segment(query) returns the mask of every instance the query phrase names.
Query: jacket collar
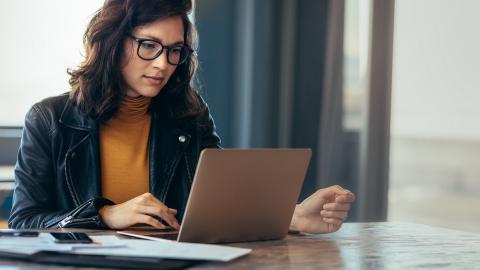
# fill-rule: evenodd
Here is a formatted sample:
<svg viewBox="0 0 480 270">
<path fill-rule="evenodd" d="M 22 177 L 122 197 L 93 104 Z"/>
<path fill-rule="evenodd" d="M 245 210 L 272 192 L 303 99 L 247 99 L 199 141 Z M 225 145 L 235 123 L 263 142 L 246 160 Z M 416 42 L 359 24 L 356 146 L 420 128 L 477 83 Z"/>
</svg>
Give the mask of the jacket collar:
<svg viewBox="0 0 480 270">
<path fill-rule="evenodd" d="M 68 99 L 65 105 L 59 120 L 61 124 L 74 129 L 86 131 L 97 131 L 98 125 L 95 120 L 81 113 L 77 106 L 74 105 L 70 99 Z"/>
<path fill-rule="evenodd" d="M 96 131 L 98 128 L 98 124 L 95 120 L 90 117 L 84 115 L 72 101 L 69 98 L 65 104 L 65 105 L 61 114 L 59 122 L 64 125 L 71 128 L 76 129 L 87 131 Z M 175 127 L 169 127 L 169 133 L 174 137 L 185 136 L 189 138 L 192 137 L 187 130 L 181 128 Z M 168 124 L 158 111 L 152 111 L 152 115 L 153 117 L 152 122 L 157 123 L 162 122 L 162 125 Z"/>
</svg>

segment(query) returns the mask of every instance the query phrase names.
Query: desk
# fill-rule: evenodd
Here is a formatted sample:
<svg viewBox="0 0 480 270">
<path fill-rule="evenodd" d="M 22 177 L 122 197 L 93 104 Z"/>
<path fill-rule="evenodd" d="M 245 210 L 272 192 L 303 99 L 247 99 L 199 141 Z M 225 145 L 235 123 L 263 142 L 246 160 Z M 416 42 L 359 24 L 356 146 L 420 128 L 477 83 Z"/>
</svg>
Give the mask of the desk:
<svg viewBox="0 0 480 270">
<path fill-rule="evenodd" d="M 410 223 L 351 223 L 345 224 L 339 232 L 325 235 L 289 235 L 284 240 L 229 244 L 232 246 L 252 248 L 252 253 L 247 256 L 228 263 L 204 263 L 191 269 L 407 269 L 447 269 L 472 269 L 480 266 L 480 234 L 469 233 Z M 44 266 L 12 261 L 0 260 L 0 266 L 9 266 L 13 269 L 44 269 Z M 47 269 L 75 269 L 71 267 L 62 267 L 52 266 Z M 98 231 L 93 234 L 106 234 Z"/>
</svg>

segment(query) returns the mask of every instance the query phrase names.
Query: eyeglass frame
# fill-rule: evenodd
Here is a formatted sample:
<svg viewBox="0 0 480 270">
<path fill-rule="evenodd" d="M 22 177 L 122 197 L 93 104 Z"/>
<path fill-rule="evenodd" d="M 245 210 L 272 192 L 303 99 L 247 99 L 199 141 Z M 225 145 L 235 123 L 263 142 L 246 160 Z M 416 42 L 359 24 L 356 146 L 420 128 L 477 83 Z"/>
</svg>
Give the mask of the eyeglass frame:
<svg viewBox="0 0 480 270">
<path fill-rule="evenodd" d="M 138 57 L 146 61 L 152 61 L 157 58 L 163 53 L 164 49 L 166 50 L 167 56 L 167 62 L 171 65 L 175 66 L 180 65 L 185 63 L 190 55 L 191 54 L 195 52 L 195 50 L 194 50 L 187 45 L 177 46 L 166 46 L 157 40 L 145 38 L 139 38 L 134 36 L 130 34 L 130 35 L 127 36 L 137 42 L 137 48 L 136 52 Z M 144 41 L 146 41 L 158 43 L 161 47 L 161 49 L 157 52 L 153 58 L 145 58 L 140 55 L 140 47 Z M 169 57 L 171 48 L 172 49 L 177 47 L 182 47 L 186 48 L 188 53 L 184 60 L 176 64 L 175 63 L 171 63 Z"/>
</svg>

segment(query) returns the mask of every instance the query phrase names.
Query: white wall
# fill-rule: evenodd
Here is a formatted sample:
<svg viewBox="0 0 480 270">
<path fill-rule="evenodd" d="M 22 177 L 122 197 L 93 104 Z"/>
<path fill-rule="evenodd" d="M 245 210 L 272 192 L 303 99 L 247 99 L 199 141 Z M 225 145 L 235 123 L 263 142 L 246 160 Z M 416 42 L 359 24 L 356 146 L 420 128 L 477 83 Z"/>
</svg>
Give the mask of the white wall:
<svg viewBox="0 0 480 270">
<path fill-rule="evenodd" d="M 398 136 L 452 139 L 480 139 L 480 1 L 476 0 L 396 0 L 395 41 L 392 112 L 392 136 Z"/>
<path fill-rule="evenodd" d="M 83 33 L 89 20 L 93 14 L 102 4 L 103 0 L 16 0 L 12 1 L 0 1 L 0 36 L 1 40 L 0 51 L 0 125 L 22 125 L 24 116 L 26 112 L 32 104 L 46 97 L 69 91 L 68 78 L 66 72 L 67 68 L 76 66 L 82 59 L 81 54 L 83 49 L 82 42 Z"/>
</svg>

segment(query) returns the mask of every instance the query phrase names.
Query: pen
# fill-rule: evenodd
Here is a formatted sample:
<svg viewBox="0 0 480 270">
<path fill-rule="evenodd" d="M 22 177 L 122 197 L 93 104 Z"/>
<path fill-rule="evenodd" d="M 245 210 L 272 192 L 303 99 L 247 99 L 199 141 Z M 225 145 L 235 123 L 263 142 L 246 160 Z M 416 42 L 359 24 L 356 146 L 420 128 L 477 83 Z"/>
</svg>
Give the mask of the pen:
<svg viewBox="0 0 480 270">
<path fill-rule="evenodd" d="M 32 231 L 0 231 L 0 237 L 36 237 L 40 234 L 38 232 Z"/>
</svg>

